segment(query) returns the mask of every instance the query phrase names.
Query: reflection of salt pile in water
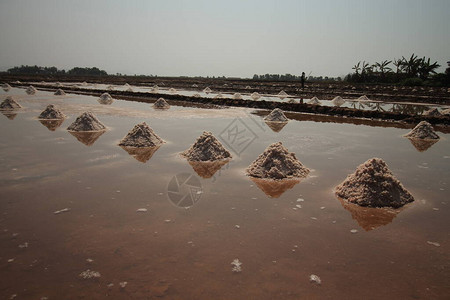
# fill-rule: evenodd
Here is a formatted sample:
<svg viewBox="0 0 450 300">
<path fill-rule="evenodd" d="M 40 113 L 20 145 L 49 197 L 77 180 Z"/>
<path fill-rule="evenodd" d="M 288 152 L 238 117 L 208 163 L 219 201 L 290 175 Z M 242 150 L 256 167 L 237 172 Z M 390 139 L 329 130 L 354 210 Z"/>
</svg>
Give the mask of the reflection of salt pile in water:
<svg viewBox="0 0 450 300">
<path fill-rule="evenodd" d="M 144 163 L 151 159 L 151 158 L 154 154 L 159 148 L 161 146 L 149 147 L 133 147 L 121 146 L 121 148 L 125 150 L 128 154 L 132 156 L 138 161 Z"/>
<path fill-rule="evenodd" d="M 433 139 L 431 140 L 439 139 L 439 137 L 435 132 L 431 124 L 425 121 L 421 121 L 417 126 L 404 136 L 409 138 L 420 139 Z"/>
<path fill-rule="evenodd" d="M 213 136 L 211 132 L 207 132 L 205 131 L 196 141 L 190 148 L 180 154 L 185 157 L 186 157 L 188 161 L 216 161 L 220 160 L 231 159 L 232 157 L 229 151 L 225 149 L 218 139 Z"/>
<path fill-rule="evenodd" d="M 309 173 L 309 169 L 303 166 L 303 165 L 296 157 L 294 153 L 290 153 L 280 142 L 277 143 L 274 143 L 267 147 L 263 153 L 259 155 L 257 159 L 253 162 L 250 165 L 246 170 L 247 174 L 253 177 L 271 179 L 300 178 L 306 177 Z"/>
<path fill-rule="evenodd" d="M 10 91 L 11 87 L 8 83 L 4 83 L 2 86 L 2 89 L 6 92 Z"/>
<path fill-rule="evenodd" d="M 358 101 L 370 101 L 369 98 L 365 95 L 360 96 L 357 100 Z"/>
<path fill-rule="evenodd" d="M 414 201 L 413 197 L 393 175 L 384 161 L 378 158 L 372 158 L 359 166 L 354 173 L 349 175 L 341 184 L 336 187 L 336 195 L 351 203 L 357 204 L 361 206 L 380 207 L 389 207 L 398 208 L 410 202 Z"/>
<path fill-rule="evenodd" d="M 58 120 L 63 119 L 66 117 L 57 107 L 52 104 L 49 104 L 44 111 L 42 111 L 38 118 L 38 119 L 51 120 Z"/>
<path fill-rule="evenodd" d="M 308 101 L 308 104 L 320 105 L 321 104 L 320 100 L 316 97 L 314 97 L 309 100 L 311 101 Z"/>
<path fill-rule="evenodd" d="M 287 122 L 277 122 L 265 121 L 266 125 L 273 131 L 275 132 L 279 132 L 289 123 Z"/>
<path fill-rule="evenodd" d="M 233 99 L 237 100 L 241 100 L 242 99 L 242 95 L 240 93 L 237 93 L 233 94 Z"/>
<path fill-rule="evenodd" d="M 268 115 L 263 119 L 267 122 L 288 122 L 288 120 L 286 116 L 284 115 L 283 111 L 278 108 L 276 108 L 272 110 L 269 115 Z"/>
<path fill-rule="evenodd" d="M 228 160 L 222 160 L 218 161 L 189 161 L 189 163 L 192 167 L 195 172 L 201 177 L 207 179 L 212 177 L 219 170 L 230 161 Z"/>
<path fill-rule="evenodd" d="M 166 101 L 164 98 L 159 98 L 153 105 L 154 108 L 162 109 L 166 109 L 170 108 L 170 106 Z"/>
<path fill-rule="evenodd" d="M 254 100 L 257 100 L 261 98 L 261 96 L 258 92 L 254 92 L 251 94 L 251 98 Z"/>
<path fill-rule="evenodd" d="M 102 131 L 106 130 L 106 128 L 97 118 L 93 113 L 88 111 L 89 112 L 85 112 L 78 117 L 77 118 L 67 129 L 67 130 L 72 131 Z"/>
<path fill-rule="evenodd" d="M 7 96 L 4 101 L 0 104 L 0 110 L 13 110 L 23 107 L 15 101 L 12 96 Z"/>
<path fill-rule="evenodd" d="M 26 93 L 30 95 L 34 95 L 35 94 L 37 90 L 31 85 L 26 89 Z"/>
<path fill-rule="evenodd" d="M 51 131 L 55 131 L 57 128 L 61 126 L 64 121 L 64 119 L 49 119 L 51 120 L 45 119 L 39 119 L 39 122 L 43 125 L 48 129 Z"/>
<path fill-rule="evenodd" d="M 282 100 L 288 97 L 289 95 L 283 90 L 279 92 L 277 96 L 279 98 Z"/>
<path fill-rule="evenodd" d="M 385 207 L 381 208 L 365 207 L 360 206 L 356 204 L 350 203 L 339 197 L 338 198 L 344 208 L 351 213 L 353 219 L 357 221 L 360 227 L 367 231 L 369 231 L 388 224 L 390 224 L 400 211 L 401 210 Z"/>
<path fill-rule="evenodd" d="M 428 116 L 438 117 L 442 116 L 442 115 L 437 108 L 433 108 L 429 110 L 424 112 L 423 115 Z"/>
<path fill-rule="evenodd" d="M 208 87 L 207 87 L 202 91 L 206 93 L 206 94 L 211 93 L 212 90 Z"/>
<path fill-rule="evenodd" d="M 66 95 L 65 92 L 61 89 L 57 89 L 54 93 L 54 95 L 60 95 L 63 96 L 61 95 Z"/>
<path fill-rule="evenodd" d="M 345 102 L 345 100 L 340 96 L 336 96 L 331 102 L 336 106 L 340 106 L 344 104 Z"/>
<path fill-rule="evenodd" d="M 99 97 L 98 101 L 100 104 L 104 104 L 109 105 L 113 103 L 113 99 L 111 95 L 108 93 L 104 93 Z"/>
<path fill-rule="evenodd" d="M 279 198 L 282 194 L 288 190 L 293 188 L 296 184 L 300 183 L 301 180 L 297 178 L 298 179 L 287 179 L 279 180 L 267 179 L 263 179 L 252 177 L 250 177 L 253 182 L 268 196 L 272 198 Z"/>
<path fill-rule="evenodd" d="M 155 133 L 145 122 L 133 126 L 135 127 L 120 141 L 119 145 L 129 147 L 152 147 L 159 146 L 165 142 L 158 136 Z"/>
</svg>

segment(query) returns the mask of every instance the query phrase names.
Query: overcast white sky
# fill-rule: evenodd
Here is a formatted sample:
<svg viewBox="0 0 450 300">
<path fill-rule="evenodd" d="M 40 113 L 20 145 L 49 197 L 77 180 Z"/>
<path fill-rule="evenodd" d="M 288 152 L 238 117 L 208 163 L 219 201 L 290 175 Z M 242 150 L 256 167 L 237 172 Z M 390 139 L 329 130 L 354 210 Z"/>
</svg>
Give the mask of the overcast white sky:
<svg viewBox="0 0 450 300">
<path fill-rule="evenodd" d="M 277 73 L 301 74 L 302 70 L 314 76 L 339 76 L 352 72 L 351 67 L 359 61 L 373 62 L 415 54 L 428 57 L 442 65 L 441 72 L 450 58 L 450 0 L 340 0 L 274 0 L 229 0 L 225 1 L 203 0 L 176 0 L 170 1 L 120 0 L 0 0 L 0 70 L 23 64 L 49 66 L 67 69 L 77 66 L 99 67 L 109 73 L 146 74 L 174 76 L 227 76 L 250 77 L 254 74 Z"/>
</svg>

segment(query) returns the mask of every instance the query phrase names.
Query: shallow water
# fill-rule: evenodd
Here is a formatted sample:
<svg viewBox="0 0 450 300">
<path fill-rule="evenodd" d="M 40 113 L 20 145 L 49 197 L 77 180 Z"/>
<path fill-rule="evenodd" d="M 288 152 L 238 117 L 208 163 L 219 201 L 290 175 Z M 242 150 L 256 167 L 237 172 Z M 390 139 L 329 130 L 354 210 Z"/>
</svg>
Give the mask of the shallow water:
<svg viewBox="0 0 450 300">
<path fill-rule="evenodd" d="M 110 105 L 99 104 L 96 97 L 74 95 L 58 96 L 42 91 L 33 96 L 26 95 L 23 89 L 14 89 L 8 93 L 0 92 L 1 97 L 11 93 L 23 107 L 12 119 L 1 115 L 0 163 L 0 296 L 5 299 L 17 293 L 17 299 L 59 299 L 148 298 L 162 296 L 171 299 L 446 299 L 450 293 L 449 224 L 450 143 L 448 134 L 440 132 L 441 140 L 420 153 L 404 135 L 409 129 L 293 120 L 276 132 L 248 109 L 206 109 L 171 106 L 167 111 L 154 110 L 149 104 L 116 100 Z M 333 188 L 371 156 L 383 158 L 397 177 L 417 200 L 394 213 L 383 210 L 370 211 L 346 207 L 333 195 Z M 245 177 L 244 170 L 270 143 L 280 141 L 312 171 L 306 180 L 281 187 L 262 185 Z M 222 166 L 193 166 L 177 155 L 193 143 L 203 130 L 211 131 L 232 152 L 233 160 Z M 144 120 L 166 143 L 146 158 L 139 160 L 117 145 L 132 127 Z M 65 130 L 84 110 L 90 110 L 109 128 L 104 134 L 88 140 L 88 146 Z M 35 118 L 49 104 L 56 104 L 68 117 L 60 126 L 50 130 Z M 100 272 L 99 279 L 82 279 L 78 275 L 88 269 Z M 242 272 L 233 274 L 231 262 L 237 258 L 242 262 Z M 318 285 L 309 281 L 311 274 L 319 275 L 322 283 Z M 126 288 L 120 288 L 119 283 L 127 281 Z M 147 212 L 136 212 L 145 207 Z M 66 208 L 70 210 L 56 214 Z"/>
</svg>

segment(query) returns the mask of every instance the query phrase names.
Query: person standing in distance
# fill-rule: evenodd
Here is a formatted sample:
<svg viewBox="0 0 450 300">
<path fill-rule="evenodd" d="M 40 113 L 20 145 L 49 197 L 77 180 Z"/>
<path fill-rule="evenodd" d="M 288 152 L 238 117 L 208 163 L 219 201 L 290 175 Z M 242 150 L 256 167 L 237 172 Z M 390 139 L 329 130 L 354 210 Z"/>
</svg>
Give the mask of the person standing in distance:
<svg viewBox="0 0 450 300">
<path fill-rule="evenodd" d="M 302 72 L 301 79 L 301 84 L 302 90 L 304 88 L 305 80 L 305 72 Z"/>
</svg>

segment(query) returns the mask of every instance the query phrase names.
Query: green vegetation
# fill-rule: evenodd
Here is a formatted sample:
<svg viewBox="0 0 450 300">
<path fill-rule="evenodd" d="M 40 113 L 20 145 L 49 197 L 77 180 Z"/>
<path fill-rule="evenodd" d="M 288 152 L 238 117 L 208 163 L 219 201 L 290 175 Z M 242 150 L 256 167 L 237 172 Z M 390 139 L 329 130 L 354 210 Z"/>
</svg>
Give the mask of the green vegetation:
<svg viewBox="0 0 450 300">
<path fill-rule="evenodd" d="M 257 80 L 278 81 L 299 81 L 301 80 L 301 76 L 300 76 L 289 74 L 282 75 L 278 74 L 270 74 L 260 75 L 254 74 L 253 79 L 253 80 Z M 341 81 L 341 80 L 340 76 L 336 78 L 324 76 L 326 77 L 321 76 L 315 77 L 311 76 L 307 76 L 307 78 L 306 78 L 309 82 L 330 81 Z"/>
<path fill-rule="evenodd" d="M 420 58 L 413 53 L 408 59 L 404 57 L 400 59 L 386 60 L 372 64 L 372 65 L 365 61 L 357 63 L 352 69 L 354 73 L 348 74 L 345 79 L 346 81 L 356 83 L 387 83 L 403 85 L 411 85 L 418 86 L 422 85 L 439 86 L 448 86 L 450 83 L 450 68 L 447 68 L 446 74 L 437 74 L 436 70 L 441 66 L 436 62 L 432 62 L 430 58 Z M 391 65 L 395 66 L 395 70 L 391 69 Z"/>
<path fill-rule="evenodd" d="M 98 69 L 99 68 L 93 67 L 92 68 L 86 67 L 84 68 L 76 67 L 66 72 L 64 69 L 59 70 L 55 67 L 43 67 L 35 65 L 35 66 L 23 65 L 19 67 L 14 67 L 7 70 L 7 73 L 14 74 L 38 75 L 61 75 L 84 76 L 99 76 L 108 75 L 106 71 Z"/>
</svg>

